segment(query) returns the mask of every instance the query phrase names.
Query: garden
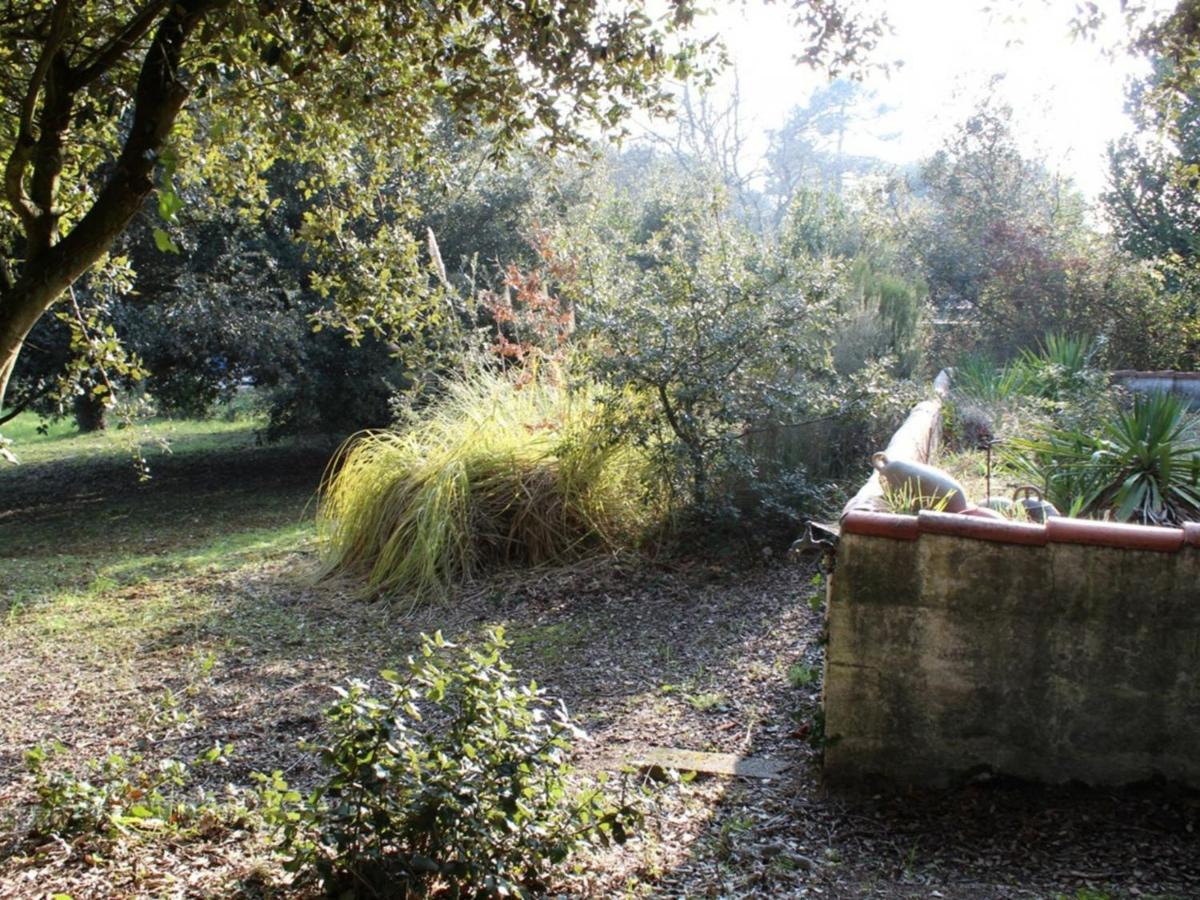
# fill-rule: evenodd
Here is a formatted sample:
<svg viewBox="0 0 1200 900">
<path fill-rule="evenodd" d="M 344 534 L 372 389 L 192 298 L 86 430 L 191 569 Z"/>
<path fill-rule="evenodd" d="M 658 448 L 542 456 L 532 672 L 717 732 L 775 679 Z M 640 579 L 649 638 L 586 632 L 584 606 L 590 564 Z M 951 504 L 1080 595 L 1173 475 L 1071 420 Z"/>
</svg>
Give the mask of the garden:
<svg viewBox="0 0 1200 900">
<path fill-rule="evenodd" d="M 942 139 L 898 163 L 854 148 L 856 132 L 887 138 L 889 109 L 869 86 L 892 25 L 867 3 L 803 2 L 778 7 L 801 60 L 826 75 L 780 116 L 751 161 L 739 95 L 715 92 L 730 57 L 694 3 L 413 3 L 17 0 L 0 13 L 0 152 L 6 161 L 0 232 L 0 896 L 61 900 L 110 897 L 961 897 L 1075 900 L 1196 895 L 1197 794 L 1159 776 L 1118 784 L 1018 778 L 980 767 L 935 790 L 886 777 L 839 785 L 825 775 L 841 736 L 827 727 L 837 560 L 826 537 L 913 406 L 937 404 L 950 493 L 891 483 L 883 499 L 894 512 L 946 509 L 956 493 L 987 517 L 1072 516 L 1150 526 L 1200 521 L 1200 425 L 1181 397 L 1119 388 L 1114 369 L 1194 371 L 1200 363 L 1200 281 L 1193 149 L 1199 142 L 1193 13 L 1121 8 L 1118 50 L 1144 63 L 1130 82 L 1127 133 L 1107 143 L 1107 187 L 1086 190 L 1030 145 L 1025 109 L 1006 101 L 998 79 L 939 126 Z M 870 669 L 873 684 L 952 696 L 963 684 L 920 655 Z M 877 583 L 882 606 L 905 607 L 908 557 Z M 1071 40 L 1100 36 L 1105 14 L 1070 19 Z M 974 698 L 998 696 L 1013 679 L 990 671 Z"/>
<path fill-rule="evenodd" d="M 309 792 L 349 777 L 347 749 L 374 746 L 395 702 L 409 696 L 427 717 L 454 715 L 429 698 L 430 685 L 486 674 L 499 721 L 527 740 L 538 703 L 520 689 L 533 679 L 590 737 L 571 732 L 573 773 L 562 776 L 558 749 L 479 742 L 478 753 L 542 753 L 547 778 L 562 779 L 579 809 L 600 772 L 609 772 L 598 820 L 616 811 L 628 840 L 579 848 L 564 865 L 539 870 L 548 891 L 569 895 L 755 896 L 819 891 L 831 896 L 1119 896 L 1130 889 L 1186 897 L 1195 881 L 1194 807 L 1165 788 L 1107 791 L 980 782 L 950 793 L 830 792 L 821 783 L 819 713 L 823 589 L 812 566 L 604 555 L 581 562 L 483 578 L 452 603 L 408 607 L 360 601 L 362 581 L 319 580 L 321 553 L 310 504 L 334 445 L 310 438 L 256 443 L 262 419 L 164 421 L 146 426 L 173 448 L 145 450 L 154 478 L 138 483 L 123 432 L 80 437 L 66 424 L 26 436 L 23 466 L 2 473 L 7 512 L 0 524 L 0 560 L 5 572 L 0 807 L 4 812 L 0 889 L 13 896 L 315 896 L 320 883 L 287 870 L 302 844 L 284 848 L 272 823 L 289 807 L 306 833 L 319 834 Z M 620 769 L 656 745 L 777 760 L 788 768 L 770 779 Z M 413 746 L 438 791 L 471 777 L 461 758 L 436 762 L 439 747 Z M 423 638 L 441 639 L 482 653 L 463 665 L 435 646 L 432 666 L 422 654 Z M 477 849 L 482 839 L 512 849 L 511 832 L 463 834 L 463 820 L 443 833 Z M 517 820 L 549 851 L 563 810 L 548 820 Z M 342 816 L 322 826 L 347 836 L 346 850 L 373 848 Z M 381 759 L 391 785 L 411 784 L 411 761 Z M 488 650 L 489 632 L 504 628 L 506 674 Z M 419 821 L 391 805 L 396 841 Z M 409 656 L 422 667 L 421 681 L 407 683 Z M 370 781 L 360 772 L 357 799 L 368 803 Z M 544 727 L 558 728 L 555 707 L 547 707 Z"/>
<path fill-rule="evenodd" d="M 1035 349 L 1024 348 L 1014 360 L 1001 366 L 982 355 L 967 356 L 953 369 L 951 394 L 946 410 L 946 447 L 943 465 L 959 478 L 967 495 L 1015 519 L 1039 521 L 1054 515 L 1148 525 L 1177 525 L 1200 518 L 1200 422 L 1186 396 L 1167 392 L 1131 393 L 1114 384 L 1094 363 L 1096 349 L 1087 338 L 1050 333 Z"/>
</svg>

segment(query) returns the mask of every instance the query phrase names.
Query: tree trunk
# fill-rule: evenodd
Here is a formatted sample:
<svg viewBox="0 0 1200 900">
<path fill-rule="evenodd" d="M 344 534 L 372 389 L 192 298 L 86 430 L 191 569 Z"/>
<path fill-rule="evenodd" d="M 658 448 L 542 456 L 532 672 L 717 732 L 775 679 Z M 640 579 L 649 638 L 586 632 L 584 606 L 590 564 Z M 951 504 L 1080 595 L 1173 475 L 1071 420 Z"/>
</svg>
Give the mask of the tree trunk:
<svg viewBox="0 0 1200 900">
<path fill-rule="evenodd" d="M 73 405 L 73 412 L 77 427 L 81 433 L 87 433 L 104 430 L 107 426 L 106 416 L 108 407 L 105 402 L 106 398 L 97 396 L 90 390 L 96 385 L 89 379 L 85 379 L 80 386 L 85 392 L 76 396 Z"/>
<path fill-rule="evenodd" d="M 69 283 L 58 284 L 56 280 L 45 279 L 39 284 L 34 280 L 26 278 L 21 280 L 10 290 L 0 294 L 0 412 L 3 412 L 8 387 L 25 338 L 38 320 L 49 308 Z"/>
</svg>

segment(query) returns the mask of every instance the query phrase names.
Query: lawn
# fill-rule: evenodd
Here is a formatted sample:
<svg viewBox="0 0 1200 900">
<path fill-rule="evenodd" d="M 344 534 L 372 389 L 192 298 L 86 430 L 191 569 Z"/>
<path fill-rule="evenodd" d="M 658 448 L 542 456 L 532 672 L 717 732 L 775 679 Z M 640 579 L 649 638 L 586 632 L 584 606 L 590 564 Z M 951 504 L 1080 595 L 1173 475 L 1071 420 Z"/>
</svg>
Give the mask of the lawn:
<svg viewBox="0 0 1200 900">
<path fill-rule="evenodd" d="M 4 432 L 15 437 L 23 465 L 0 470 L 0 794 L 0 897 L 298 897 L 311 891 L 291 883 L 263 837 L 245 829 L 216 828 L 107 841 L 32 839 L 28 832 L 31 792 L 21 759 L 32 746 L 60 741 L 64 763 L 79 767 L 112 751 L 190 756 L 217 741 L 235 747 L 230 763 L 209 775 L 212 787 L 250 784 L 250 772 L 281 769 L 295 785 L 312 783 L 312 761 L 296 742 L 317 736 L 333 684 L 398 664 L 426 630 L 469 641 L 492 623 L 506 625 L 516 667 L 562 698 L 593 737 L 579 748 L 583 771 L 635 756 L 648 744 L 772 757 L 790 764 L 784 777 L 772 780 L 709 777 L 663 786 L 645 832 L 623 849 L 580 860 L 555 888 L 579 896 L 910 896 L 1011 897 L 1194 896 L 1199 891 L 1193 802 L 1156 788 L 1108 793 L 981 783 L 939 796 L 830 794 L 819 783 L 820 584 L 808 567 L 772 563 L 735 569 L 705 561 L 601 558 L 566 569 L 511 574 L 468 586 L 453 603 L 404 614 L 382 602 L 362 602 L 349 585 L 318 581 L 311 504 L 332 445 L 319 439 L 264 445 L 256 421 L 152 422 L 144 437 L 170 440 L 170 454 L 149 443 L 150 481 L 138 481 L 126 433 L 80 436 L 58 426 L 44 436 L 20 420 Z"/>
</svg>

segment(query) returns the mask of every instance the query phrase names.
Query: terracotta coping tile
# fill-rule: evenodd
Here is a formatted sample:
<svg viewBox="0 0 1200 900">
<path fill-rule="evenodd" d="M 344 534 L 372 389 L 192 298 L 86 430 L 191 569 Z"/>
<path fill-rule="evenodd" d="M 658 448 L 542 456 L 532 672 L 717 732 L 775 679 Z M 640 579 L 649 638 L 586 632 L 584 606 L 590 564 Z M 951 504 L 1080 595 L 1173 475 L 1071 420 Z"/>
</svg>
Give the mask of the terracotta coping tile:
<svg viewBox="0 0 1200 900">
<path fill-rule="evenodd" d="M 884 537 L 901 540 L 915 540 L 918 536 L 918 517 L 885 513 L 870 512 L 861 510 L 852 510 L 844 515 L 841 521 L 841 532 L 870 536 Z"/>
<path fill-rule="evenodd" d="M 1053 542 L 1101 546 L 1137 550 L 1146 550 L 1164 552 L 1175 552 L 1183 546 L 1185 533 L 1183 529 L 1084 520 L 1061 517 L 1051 517 L 1046 524 L 1049 540 Z"/>
<path fill-rule="evenodd" d="M 1200 380 L 1200 373 L 1168 370 L 1116 370 L 1109 373 L 1110 380 L 1129 378 L 1143 378 L 1172 379 L 1186 381 Z"/>
<path fill-rule="evenodd" d="M 1048 539 L 1046 527 L 1042 525 L 979 517 L 963 514 L 928 511 L 921 511 L 918 516 L 918 529 L 920 533 L 943 535 L 1005 543 L 1038 546 L 1046 545 Z"/>
<path fill-rule="evenodd" d="M 921 511 L 917 517 L 853 509 L 843 516 L 841 526 L 846 533 L 915 541 L 920 534 L 932 534 L 1030 546 L 1042 546 L 1050 542 L 1176 553 L 1184 544 L 1200 547 L 1200 523 L 1186 523 L 1182 529 L 1053 517 L 1044 524 L 1010 522 L 953 513 Z"/>
</svg>

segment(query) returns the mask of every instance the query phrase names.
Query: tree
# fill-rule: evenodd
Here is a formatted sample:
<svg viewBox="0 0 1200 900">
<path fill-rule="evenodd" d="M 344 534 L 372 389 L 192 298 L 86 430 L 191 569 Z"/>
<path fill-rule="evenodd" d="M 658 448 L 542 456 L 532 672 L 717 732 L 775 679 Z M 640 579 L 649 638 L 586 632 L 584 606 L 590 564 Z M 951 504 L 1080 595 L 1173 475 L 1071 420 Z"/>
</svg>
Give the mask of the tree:
<svg viewBox="0 0 1200 900">
<path fill-rule="evenodd" d="M 874 101 L 874 96 L 855 81 L 837 80 L 815 90 L 805 105 L 793 107 L 780 130 L 771 132 L 766 157 L 766 180 L 765 193 L 772 211 L 772 221 L 776 228 L 787 214 L 794 198 L 802 192 L 815 190 L 829 196 L 841 194 L 845 185 L 845 175 L 884 171 L 886 167 L 879 159 L 848 155 L 844 151 L 845 134 L 859 121 L 882 118 L 892 107 Z M 879 139 L 888 140 L 896 135 L 881 135 Z"/>
<path fill-rule="evenodd" d="M 1158 368 L 1194 368 L 1200 336 L 1200 165 L 1200 86 L 1170 88 L 1176 76 L 1170 59 L 1158 55 L 1151 75 L 1130 84 L 1127 108 L 1135 123 L 1135 130 L 1109 145 L 1109 185 L 1101 200 L 1114 236 L 1122 248 L 1144 262 L 1155 277 L 1152 290 L 1143 291 L 1144 300 L 1118 336 L 1123 365 Z"/>
<path fill-rule="evenodd" d="M 0 409 L 22 344 L 30 329 L 83 274 L 101 269 L 114 242 L 153 193 L 164 221 L 154 236 L 161 249 L 175 246 L 170 230 L 187 188 L 201 186 L 218 204 L 235 200 L 249 215 L 268 204 L 266 169 L 284 156 L 306 172 L 297 186 L 313 203 L 300 232 L 320 272 L 312 286 L 340 301 L 337 320 L 355 336 L 421 327 L 438 317 L 437 309 L 420 303 L 417 241 L 400 224 L 413 211 L 410 196 L 390 176 L 437 166 L 429 141 L 433 123 L 448 110 L 461 133 L 489 132 L 497 156 L 532 131 L 551 149 L 576 142 L 585 121 L 616 129 L 631 104 L 660 110 L 665 106 L 664 75 L 688 75 L 701 61 L 697 44 L 683 36 L 695 13 L 693 0 L 674 0 L 666 17 L 653 21 L 640 2 L 616 10 L 598 0 L 443 0 L 439 2 L 338 0 L 12 0 L 0 14 L 0 143 L 5 161 L 4 201 L 0 221 Z M 796 20 L 808 30 L 806 59 L 843 64 L 878 35 L 874 22 L 848 14 L 830 0 L 796 2 Z"/>
<path fill-rule="evenodd" d="M 1150 101 L 1171 77 L 1170 65 L 1159 58 L 1153 74 L 1130 85 L 1126 108 L 1135 120 L 1136 131 L 1109 145 L 1109 188 L 1100 198 L 1121 246 L 1143 259 L 1162 260 L 1172 258 L 1189 265 L 1200 255 L 1200 196 L 1196 195 L 1200 177 L 1200 89 L 1177 93 L 1173 102 L 1167 110 Z"/>
<path fill-rule="evenodd" d="M 930 204 L 928 220 L 913 232 L 913 249 L 922 261 L 934 307 L 943 317 L 971 325 L 989 348 L 1006 356 L 1023 346 L 1032 346 L 1048 330 L 1090 327 L 1087 304 L 1076 289 L 1089 264 L 1083 200 L 1072 184 L 1021 153 L 1011 131 L 1011 109 L 985 101 L 947 140 L 943 148 L 924 164 L 922 178 Z"/>
<path fill-rule="evenodd" d="M 732 512 L 733 482 L 745 485 L 762 475 L 747 439 L 750 433 L 801 418 L 828 396 L 827 385 L 813 385 L 827 374 L 832 297 L 839 289 L 836 266 L 807 258 L 795 259 L 758 239 L 737 218 L 722 184 L 677 173 L 677 179 L 657 178 L 631 210 L 626 196 L 602 191 L 582 219 L 562 226 L 551 242 L 558 269 L 555 287 L 577 312 L 591 369 L 620 395 L 638 402 L 613 404 L 614 433 L 650 451 L 665 485 L 703 515 Z"/>
<path fill-rule="evenodd" d="M 193 200 L 180 213 L 179 253 L 160 253 L 154 243 L 157 212 L 148 209 L 135 218 L 116 247 L 137 273 L 131 294 L 117 298 L 104 313 L 123 345 L 147 373 L 139 384 L 160 413 L 202 416 L 248 383 L 256 386 L 270 413 L 269 434 L 297 431 L 340 433 L 387 425 L 393 419 L 395 394 L 424 380 L 410 368 L 411 356 L 422 355 L 422 363 L 451 365 L 461 342 L 455 328 L 441 349 L 398 347 L 370 334 L 351 346 L 341 330 L 310 328 L 312 318 L 332 312 L 332 303 L 309 289 L 308 264 L 293 235 L 302 225 L 307 204 L 293 186 L 299 176 L 290 165 L 279 162 L 267 173 L 275 203 L 252 223 L 236 208 L 209 209 Z M 412 230 L 419 235 L 434 231 L 463 326 L 475 321 L 464 317 L 480 288 L 497 288 L 503 265 L 526 265 L 537 256 L 527 241 L 534 195 L 547 183 L 561 195 L 561 185 L 549 176 L 553 163 L 528 148 L 518 148 L 502 166 L 486 165 L 487 142 L 460 140 L 446 127 L 438 148 L 452 174 L 446 179 L 423 177 L 411 188 L 423 211 Z M 36 325 L 16 366 L 10 390 L 16 409 L 24 405 L 44 415 L 59 416 L 74 411 L 81 429 L 89 413 L 102 415 L 106 407 L 73 376 L 90 372 L 67 323 L 51 314 Z M 135 388 L 109 371 L 118 388 Z M 77 294 L 91 300 L 86 283 Z"/>
</svg>

